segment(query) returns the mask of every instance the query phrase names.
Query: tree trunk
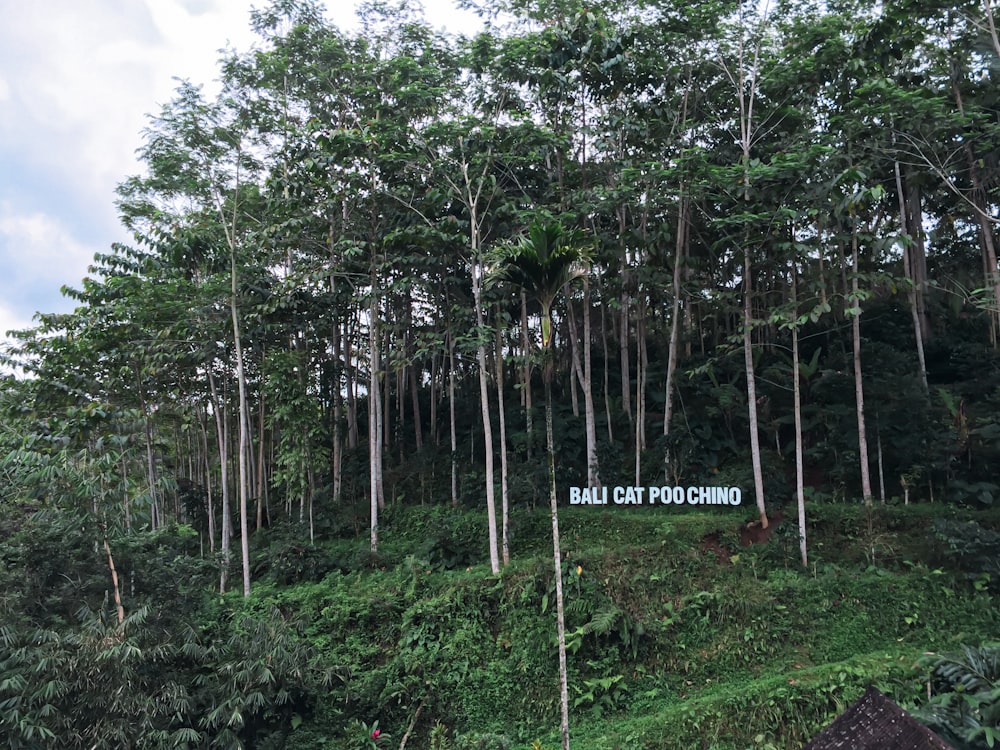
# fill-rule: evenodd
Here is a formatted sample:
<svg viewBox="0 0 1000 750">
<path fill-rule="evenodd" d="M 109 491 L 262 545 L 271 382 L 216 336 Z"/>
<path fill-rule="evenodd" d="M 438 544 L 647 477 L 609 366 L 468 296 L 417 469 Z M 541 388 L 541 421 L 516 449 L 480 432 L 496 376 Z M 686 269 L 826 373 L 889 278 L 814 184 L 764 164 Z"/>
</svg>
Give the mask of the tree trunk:
<svg viewBox="0 0 1000 750">
<path fill-rule="evenodd" d="M 432 442 L 436 447 L 440 447 L 440 437 L 438 433 L 438 424 L 437 409 L 439 366 L 439 359 L 436 351 L 432 351 L 431 355 L 429 389 L 429 428 Z"/>
<path fill-rule="evenodd" d="M 747 386 L 750 443 L 756 505 L 759 511 L 761 526 L 767 529 L 768 521 L 765 505 L 762 469 L 759 440 L 756 386 L 752 346 L 753 319 L 752 314 L 752 281 L 749 243 L 744 248 L 743 340 L 744 356 Z"/>
<path fill-rule="evenodd" d="M 396 411 L 397 417 L 395 427 L 392 431 L 398 450 L 398 462 L 400 466 L 406 462 L 405 447 L 406 396 L 408 388 L 408 373 L 412 368 L 405 362 L 397 368 L 395 374 L 396 398 Z M 405 334 L 398 343 L 398 352 L 405 354 Z M 387 347 L 387 351 L 391 351 L 391 347 Z"/>
<path fill-rule="evenodd" d="M 821 305 L 828 305 L 827 285 L 826 280 L 824 256 L 824 244 L 821 242 L 817 242 L 817 279 L 819 287 L 819 297 Z M 818 217 L 815 222 L 815 231 L 817 237 L 823 237 L 823 230 L 821 221 Z"/>
<path fill-rule="evenodd" d="M 665 443 L 664 458 L 664 482 L 669 485 L 671 481 L 669 465 L 669 443 L 670 427 L 673 414 L 674 376 L 677 366 L 680 323 L 682 278 L 681 268 L 687 241 L 687 202 L 682 184 L 678 207 L 678 220 L 675 247 L 672 286 L 671 322 L 665 390 L 663 433 Z"/>
<path fill-rule="evenodd" d="M 223 560 L 220 575 L 220 593 L 225 593 L 229 566 L 232 533 L 230 489 L 228 468 L 229 464 L 228 449 L 229 436 L 228 421 L 225 416 L 225 408 L 219 399 L 210 363 L 207 370 L 215 422 L 219 456 L 221 495 L 222 495 L 221 524 L 221 549 Z"/>
<path fill-rule="evenodd" d="M 561 734 L 563 750 L 569 750 L 569 729 L 568 674 L 566 650 L 564 609 L 557 496 L 554 461 L 555 452 L 553 432 L 553 412 L 551 386 L 553 364 L 551 350 L 547 350 L 547 359 L 544 365 L 544 382 L 546 405 L 546 438 L 548 457 L 548 473 L 555 582 L 558 654 L 560 681 Z"/>
<path fill-rule="evenodd" d="M 504 388 L 503 333 L 499 305 L 498 303 L 496 321 L 496 347 L 495 358 L 496 386 L 497 390 L 501 467 L 501 556 L 504 566 L 509 563 L 509 548 L 508 529 L 509 507 L 508 482 L 508 460 L 506 440 L 506 426 Z"/>
<path fill-rule="evenodd" d="M 203 483 L 206 493 L 207 534 L 209 541 L 209 553 L 215 553 L 215 526 L 211 471 L 205 411 L 200 405 L 196 408 L 202 442 L 204 479 Z M 125 519 L 128 521 L 128 514 Z"/>
<path fill-rule="evenodd" d="M 231 253 L 231 288 L 230 309 L 234 333 L 239 409 L 238 465 L 239 469 L 239 503 L 243 589 L 243 596 L 248 597 L 250 593 L 250 574 L 248 517 L 249 473 L 248 466 L 249 430 L 248 397 L 238 307 L 238 282 L 235 249 Z"/>
<path fill-rule="evenodd" d="M 380 403 L 381 425 L 380 429 L 382 450 L 379 458 L 381 464 L 384 460 L 384 456 L 391 447 L 392 428 L 391 421 L 392 404 L 391 397 L 391 382 L 388 365 L 381 378 L 381 382 L 383 391 Z M 391 335 L 387 325 L 384 335 L 384 342 L 380 342 L 380 352 L 383 347 L 390 356 L 392 351 L 391 340 Z M 380 498 L 380 509 L 385 509 L 384 492 Z M 381 355 L 379 352 L 379 359 L 380 367 L 383 367 Z M 390 314 L 387 303 L 386 316 Z"/>
<path fill-rule="evenodd" d="M 527 439 L 526 455 L 529 463 L 533 456 L 533 409 L 531 380 L 532 376 L 531 353 L 531 344 L 528 326 L 527 301 L 526 294 L 522 289 L 521 296 L 521 320 L 522 354 L 524 361 L 522 377 L 523 381 L 523 398 Z"/>
<path fill-rule="evenodd" d="M 339 504 L 342 492 L 343 456 L 343 442 L 341 413 L 342 409 L 341 376 L 342 363 L 341 358 L 340 328 L 339 323 L 334 325 L 333 332 L 333 348 L 334 370 L 336 374 L 332 391 L 331 418 L 333 428 L 331 465 L 332 477 L 332 498 L 334 505 Z"/>
<path fill-rule="evenodd" d="M 905 189 L 904 205 L 906 214 L 907 230 L 914 240 L 909 249 L 908 257 L 917 313 L 921 332 L 921 344 L 933 338 L 929 315 L 926 306 L 926 294 L 928 287 L 927 262 L 923 222 L 922 195 L 919 184 L 912 174 L 912 169 L 902 176 Z"/>
<path fill-rule="evenodd" d="M 876 412 L 876 422 L 877 462 L 879 483 L 880 497 L 881 503 L 885 506 L 886 500 L 885 479 L 883 450 L 882 445 L 878 412 Z"/>
<path fill-rule="evenodd" d="M 567 305 L 567 325 L 569 329 L 569 333 L 568 337 L 570 342 L 571 356 L 571 370 L 569 374 L 569 379 L 571 408 L 574 419 L 579 419 L 580 413 L 578 390 L 578 381 L 582 379 L 582 374 L 579 373 L 580 367 L 579 363 L 580 357 L 578 349 L 578 338 L 573 317 L 574 316 L 572 303 L 570 300 Z"/>
<path fill-rule="evenodd" d="M 605 306 L 603 302 L 600 306 L 602 342 L 604 362 L 603 371 L 603 386 L 605 411 L 609 442 L 614 443 L 614 435 L 611 406 L 610 387 L 610 359 L 608 341 L 608 331 L 605 313 Z M 602 288 L 602 301 L 604 293 Z"/>
<path fill-rule="evenodd" d="M 314 508 L 314 502 L 316 486 L 315 472 L 312 461 L 311 448 L 307 439 L 305 450 L 306 462 L 307 494 L 308 494 L 308 525 L 310 545 L 315 543 Z"/>
<path fill-rule="evenodd" d="M 119 626 L 123 626 L 125 616 L 118 575 L 108 538 L 106 528 L 105 528 L 103 541 L 108 563 L 113 589 L 113 596 L 116 608 L 117 621 Z"/>
<path fill-rule="evenodd" d="M 647 324 L 648 306 L 648 300 L 644 297 L 640 297 L 636 306 L 637 319 L 636 323 L 637 337 L 637 403 L 636 407 L 637 421 L 639 425 L 639 444 L 644 451 L 647 447 L 647 409 L 648 375 L 649 364 L 648 359 Z"/>
<path fill-rule="evenodd" d="M 453 507 L 458 507 L 457 470 L 457 436 L 455 406 L 455 344 L 453 336 L 449 330 L 448 339 L 449 361 L 448 388 L 449 398 L 450 434 L 451 462 L 451 494 Z"/>
<path fill-rule="evenodd" d="M 637 335 L 636 358 L 636 384 L 635 388 L 636 404 L 634 424 L 634 486 L 641 486 L 641 456 L 645 446 L 645 411 L 644 386 L 646 377 L 645 372 L 645 359 L 643 355 L 644 327 L 644 303 L 637 294 L 636 311 L 636 329 Z"/>
<path fill-rule="evenodd" d="M 162 525 L 160 517 L 161 511 L 157 489 L 157 478 L 155 460 L 153 452 L 153 443 L 152 426 L 149 416 L 149 412 L 140 383 L 137 383 L 140 396 L 140 404 L 143 415 L 144 436 L 147 464 L 147 480 L 149 489 L 150 505 L 150 529 L 154 531 Z"/>
<path fill-rule="evenodd" d="M 792 270 L 793 319 L 792 330 L 793 394 L 794 427 L 795 431 L 796 489 L 800 554 L 803 567 L 807 568 L 808 564 L 804 486 L 803 449 L 802 428 L 801 392 L 800 362 L 798 324 L 793 320 L 798 318 L 797 301 L 797 279 L 798 273 L 797 264 L 793 261 Z"/>
<path fill-rule="evenodd" d="M 353 332 L 350 328 L 349 322 L 345 326 L 344 355 L 344 365 L 345 369 L 347 405 L 346 416 L 348 432 L 348 449 L 353 451 L 359 446 L 359 432 L 357 412 L 357 369 L 354 363 L 353 340 Z M 361 316 L 348 316 L 348 321 L 352 318 L 356 318 Z"/>
<path fill-rule="evenodd" d="M 579 339 L 574 309 L 571 303 L 567 306 L 570 331 L 571 353 L 573 369 L 584 395 L 584 405 L 588 486 L 592 487 L 601 486 L 598 474 L 598 463 L 596 437 L 596 427 L 592 389 L 591 347 L 589 338 L 591 334 L 589 317 L 590 307 L 589 282 L 585 278 L 584 285 L 583 313 L 584 317 L 583 324 L 584 335 L 582 363 L 580 349 L 574 342 Z"/>
<path fill-rule="evenodd" d="M 260 398 L 258 425 L 258 442 L 255 498 L 256 502 L 256 529 L 261 530 L 263 526 L 263 499 L 265 479 L 265 399 L 262 391 Z"/>
<path fill-rule="evenodd" d="M 332 444 L 331 448 L 332 500 L 334 505 L 339 504 L 342 491 L 343 446 L 341 414 L 342 409 L 341 374 L 345 363 L 342 362 L 341 332 L 340 321 L 336 320 L 332 326 L 331 339 L 333 366 L 333 386 L 331 390 L 331 400 Z M 331 296 L 336 300 L 337 290 L 337 277 L 333 270 L 337 264 L 333 249 L 336 239 L 336 230 L 332 215 L 328 227 L 327 243 L 331 253 L 330 264 L 331 271 L 329 280 Z"/>
<path fill-rule="evenodd" d="M 862 376 L 860 324 L 861 309 L 860 305 L 858 280 L 859 268 L 859 246 L 856 222 L 852 227 L 852 258 L 853 272 L 851 286 L 853 300 L 852 319 L 853 366 L 854 372 L 859 448 L 859 457 L 861 474 L 862 492 L 865 505 L 871 505 L 872 497 L 864 409 L 864 398 Z"/>
<path fill-rule="evenodd" d="M 477 355 L 482 422 L 484 431 L 485 486 L 488 521 L 489 551 L 492 574 L 499 574 L 500 568 L 498 550 L 498 540 L 495 502 L 493 438 L 488 391 L 488 379 L 486 355 L 486 346 L 482 338 L 485 330 L 485 325 L 481 301 L 481 276 L 483 272 L 478 257 L 474 260 L 473 279 L 473 292 L 479 341 L 477 348 Z"/>
<path fill-rule="evenodd" d="M 409 377 L 409 387 L 411 395 L 412 411 L 414 427 L 415 449 L 418 453 L 422 450 L 423 444 L 422 424 L 418 383 L 417 365 L 411 333 L 413 329 L 412 302 L 412 293 L 408 291 L 406 297 L 406 317 L 408 328 L 404 334 L 407 348 L 406 353 L 409 364 L 407 368 Z"/>
<path fill-rule="evenodd" d="M 918 362 L 918 373 L 924 392 L 928 390 L 924 347 L 926 316 L 921 316 L 918 301 L 918 285 L 918 281 L 914 272 L 913 246 L 916 241 L 916 233 L 923 232 L 921 228 L 915 226 L 908 207 L 899 162 L 895 160 L 894 169 L 899 209 L 901 229 L 909 238 L 902 248 L 904 276 L 909 282 L 907 293 L 913 324 Z"/>
<path fill-rule="evenodd" d="M 382 427 L 380 375 L 380 333 L 378 329 L 378 308 L 376 275 L 373 269 L 371 280 L 371 297 L 369 309 L 369 410 L 368 421 L 369 425 L 370 519 L 370 549 L 375 554 L 378 550 L 378 520 L 380 508 L 384 506 L 382 475 Z"/>
<path fill-rule="evenodd" d="M 743 342 L 747 387 L 750 441 L 756 503 L 763 529 L 768 526 L 765 504 L 759 438 L 756 387 L 752 348 L 753 322 L 752 294 L 753 290 L 749 225 L 745 224 L 743 243 Z M 749 207 L 750 202 L 751 164 L 751 150 L 754 140 L 754 109 L 758 84 L 760 45 L 754 47 L 749 70 L 745 66 L 745 37 L 741 34 L 738 41 L 739 55 L 739 68 L 735 76 L 723 60 L 722 65 L 730 81 L 734 85 L 739 109 L 743 202 Z"/>
<path fill-rule="evenodd" d="M 630 301 L 628 293 L 623 290 L 621 300 L 621 307 L 619 316 L 620 334 L 619 342 L 620 352 L 622 408 L 628 419 L 630 428 L 634 427 L 631 405 L 631 387 L 629 341 L 630 328 L 629 323 L 629 311 Z M 623 258 L 622 265 L 622 284 L 626 284 L 626 264 Z"/>
<path fill-rule="evenodd" d="M 601 485 L 599 474 L 599 462 L 597 449 L 596 426 L 596 417 L 593 397 L 592 374 L 592 342 L 589 276 L 585 277 L 583 287 L 583 381 L 586 437 L 586 444 L 588 467 L 588 486 L 597 487 Z"/>
</svg>

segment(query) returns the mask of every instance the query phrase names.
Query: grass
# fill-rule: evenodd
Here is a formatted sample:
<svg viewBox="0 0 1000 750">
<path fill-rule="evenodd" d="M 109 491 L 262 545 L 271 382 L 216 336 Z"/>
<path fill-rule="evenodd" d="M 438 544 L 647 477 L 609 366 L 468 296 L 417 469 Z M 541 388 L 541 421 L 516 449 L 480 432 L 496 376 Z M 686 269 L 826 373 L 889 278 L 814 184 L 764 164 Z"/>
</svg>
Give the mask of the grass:
<svg viewBox="0 0 1000 750">
<path fill-rule="evenodd" d="M 953 568 L 930 532 L 933 520 L 943 514 L 973 518 L 992 529 L 1000 525 L 998 513 L 963 513 L 949 506 L 875 507 L 828 505 L 810 511 L 810 568 L 800 566 L 795 518 L 788 518 L 763 545 L 740 547 L 739 528 L 751 518 L 747 509 L 687 512 L 656 508 L 572 508 L 561 510 L 567 625 L 571 637 L 570 672 L 574 746 L 591 750 L 798 748 L 873 683 L 905 706 L 917 704 L 926 689 L 922 653 L 995 639 L 999 623 L 994 595 Z M 483 736 L 479 747 L 492 747 L 489 735 L 504 735 L 520 750 L 535 742 L 557 748 L 558 703 L 552 594 L 553 580 L 547 512 L 516 510 L 513 562 L 496 578 L 485 563 L 485 524 L 481 514 L 439 507 L 393 509 L 378 559 L 350 552 L 365 540 L 339 540 L 325 549 L 340 562 L 320 580 L 258 589 L 256 602 L 295 614 L 302 631 L 325 659 L 344 668 L 343 682 L 327 697 L 364 722 L 377 717 L 399 737 L 421 705 L 409 748 L 428 748 L 430 730 L 439 722 L 454 735 Z M 720 556 L 704 542 L 710 536 L 729 556 Z M 306 720 L 303 737 L 324 735 Z"/>
</svg>

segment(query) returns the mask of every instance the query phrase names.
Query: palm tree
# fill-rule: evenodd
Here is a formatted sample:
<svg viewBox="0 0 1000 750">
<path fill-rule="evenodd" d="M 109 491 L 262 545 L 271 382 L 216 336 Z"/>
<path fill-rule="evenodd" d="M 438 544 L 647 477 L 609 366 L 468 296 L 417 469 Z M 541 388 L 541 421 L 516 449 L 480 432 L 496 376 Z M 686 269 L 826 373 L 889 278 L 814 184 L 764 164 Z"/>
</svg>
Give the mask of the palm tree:
<svg viewBox="0 0 1000 750">
<path fill-rule="evenodd" d="M 542 358 L 545 401 L 549 491 L 556 590 L 556 603 L 561 702 L 561 730 L 563 750 L 569 750 L 568 689 L 560 544 L 554 458 L 552 391 L 551 387 L 554 367 L 551 309 L 556 297 L 571 281 L 589 274 L 589 253 L 578 232 L 570 232 L 556 222 L 535 222 L 518 242 L 501 246 L 494 254 L 493 260 L 497 274 L 515 283 L 537 299 L 541 307 Z"/>
</svg>

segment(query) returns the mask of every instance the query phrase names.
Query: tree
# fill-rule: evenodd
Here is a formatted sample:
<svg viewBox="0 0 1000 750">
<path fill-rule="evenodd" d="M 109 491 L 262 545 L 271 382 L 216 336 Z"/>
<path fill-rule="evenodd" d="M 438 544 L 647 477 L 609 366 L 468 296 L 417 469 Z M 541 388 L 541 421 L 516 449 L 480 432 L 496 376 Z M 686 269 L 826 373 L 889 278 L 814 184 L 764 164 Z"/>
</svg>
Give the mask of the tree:
<svg viewBox="0 0 1000 750">
<path fill-rule="evenodd" d="M 560 224 L 535 222 L 517 243 L 501 245 L 492 260 L 498 273 L 529 292 L 540 304 L 543 379 L 546 403 L 546 440 L 548 455 L 548 480 L 552 533 L 560 680 L 562 750 L 569 750 L 568 688 L 561 556 L 559 534 L 557 488 L 555 473 L 555 448 L 553 430 L 552 380 L 555 367 L 553 340 L 552 306 L 559 293 L 571 282 L 588 274 L 589 254 L 579 234 L 565 230 Z"/>
<path fill-rule="evenodd" d="M 754 363 L 753 344 L 755 321 L 753 310 L 754 276 L 753 245 L 758 241 L 751 233 L 751 226 L 756 217 L 752 213 L 751 200 L 755 166 L 761 162 L 752 158 L 752 150 L 759 138 L 760 125 L 758 112 L 763 62 L 762 55 L 765 51 L 768 6 L 764 6 L 763 11 L 739 3 L 734 21 L 736 41 L 735 50 L 720 53 L 719 62 L 736 96 L 737 108 L 735 119 L 739 148 L 739 176 L 737 180 L 745 214 L 742 219 L 743 231 L 741 240 L 743 261 L 741 284 L 743 305 L 742 314 L 742 337 L 748 408 L 750 449 L 756 503 L 762 527 L 767 528 L 768 522 L 764 499 L 764 485 L 759 438 L 757 382 Z"/>
<path fill-rule="evenodd" d="M 233 90 L 215 107 L 204 105 L 193 88 L 185 87 L 178 101 L 179 112 L 166 112 L 161 121 L 168 127 L 179 124 L 185 129 L 175 134 L 182 139 L 191 139 L 195 145 L 190 154 L 200 175 L 228 248 L 230 285 L 228 301 L 233 338 L 238 399 L 237 408 L 238 439 L 237 446 L 239 513 L 243 595 L 250 596 L 249 532 L 248 515 L 249 511 L 251 444 L 249 417 L 249 397 L 242 325 L 243 316 L 240 272 L 243 253 L 258 245 L 253 228 L 259 221 L 260 203 L 255 201 L 257 191 L 252 179 L 259 166 L 250 153 L 251 147 L 245 109 L 240 110 L 240 99 L 246 91 Z"/>
<path fill-rule="evenodd" d="M 491 206 L 498 197 L 497 185 L 491 147 L 477 156 L 471 147 L 470 140 L 483 143 L 494 130 L 488 123 L 465 122 L 462 129 L 468 131 L 461 135 L 453 132 L 451 127 L 440 128 L 436 135 L 446 139 L 441 145 L 436 158 L 458 172 L 456 176 L 443 171 L 441 177 L 450 195 L 466 212 L 467 228 L 464 238 L 467 244 L 472 297 L 476 326 L 475 338 L 480 407 L 484 441 L 485 485 L 488 531 L 488 545 L 491 569 L 494 574 L 500 573 L 500 557 L 496 513 L 495 463 L 493 437 L 493 423 L 490 406 L 486 349 L 490 334 L 485 318 L 483 293 L 486 273 L 484 241 Z"/>
</svg>

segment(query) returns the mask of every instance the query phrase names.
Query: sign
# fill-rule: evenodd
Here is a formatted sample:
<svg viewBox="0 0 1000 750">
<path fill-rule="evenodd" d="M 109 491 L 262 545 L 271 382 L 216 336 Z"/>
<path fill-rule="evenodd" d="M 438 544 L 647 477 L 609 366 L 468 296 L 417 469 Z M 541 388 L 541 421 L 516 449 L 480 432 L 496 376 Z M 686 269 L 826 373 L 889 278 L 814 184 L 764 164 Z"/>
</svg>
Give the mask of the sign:
<svg viewBox="0 0 1000 750">
<path fill-rule="evenodd" d="M 632 487 L 618 486 L 614 487 L 569 487 L 569 505 L 718 505 L 739 506 L 742 501 L 742 490 L 738 487 L 674 487 L 666 486 Z"/>
</svg>

